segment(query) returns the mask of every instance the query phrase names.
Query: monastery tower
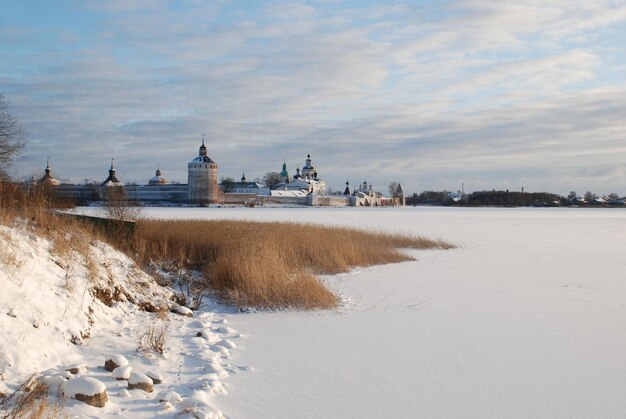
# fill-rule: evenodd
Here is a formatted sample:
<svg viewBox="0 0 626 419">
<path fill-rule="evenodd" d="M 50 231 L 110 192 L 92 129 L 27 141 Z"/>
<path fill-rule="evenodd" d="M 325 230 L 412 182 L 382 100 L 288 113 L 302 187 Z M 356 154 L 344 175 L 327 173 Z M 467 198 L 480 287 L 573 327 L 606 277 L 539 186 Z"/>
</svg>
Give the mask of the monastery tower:
<svg viewBox="0 0 626 419">
<path fill-rule="evenodd" d="M 219 202 L 218 175 L 218 166 L 207 154 L 207 149 L 204 143 L 204 136 L 203 134 L 202 144 L 199 149 L 199 155 L 188 164 L 188 177 L 189 199 L 190 203 L 197 204 L 213 204 Z"/>
</svg>

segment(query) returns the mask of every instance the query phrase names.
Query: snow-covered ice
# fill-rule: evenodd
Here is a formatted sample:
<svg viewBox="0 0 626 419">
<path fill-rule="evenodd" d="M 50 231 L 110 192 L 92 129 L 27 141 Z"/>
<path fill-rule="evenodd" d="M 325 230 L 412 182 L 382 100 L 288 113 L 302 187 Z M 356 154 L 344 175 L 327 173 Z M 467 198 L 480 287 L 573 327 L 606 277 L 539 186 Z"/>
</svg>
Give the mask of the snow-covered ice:
<svg viewBox="0 0 626 419">
<path fill-rule="evenodd" d="M 270 208 L 147 209 L 148 216 L 240 219 L 311 222 L 417 234 L 448 240 L 460 246 L 453 250 L 414 251 L 417 261 L 354 270 L 350 273 L 324 279 L 348 301 L 340 310 L 323 312 L 255 312 L 227 316 L 229 325 L 247 336 L 232 357 L 233 363 L 253 366 L 254 372 L 229 376 L 227 393 L 218 406 L 231 417 L 244 418 L 409 418 L 418 417 L 441 418 L 465 417 L 552 418 L 623 417 L 626 406 L 624 387 L 626 380 L 626 258 L 626 211 L 619 209 L 503 209 L 483 208 L 471 209 L 418 207 L 382 209 Z"/>
</svg>

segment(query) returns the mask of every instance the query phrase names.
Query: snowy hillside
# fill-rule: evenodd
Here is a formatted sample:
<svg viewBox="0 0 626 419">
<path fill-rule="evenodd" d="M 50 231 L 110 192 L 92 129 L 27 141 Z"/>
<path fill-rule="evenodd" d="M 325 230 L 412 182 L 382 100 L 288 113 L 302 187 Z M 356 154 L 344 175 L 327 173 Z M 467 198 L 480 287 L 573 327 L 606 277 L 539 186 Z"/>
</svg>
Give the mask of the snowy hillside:
<svg viewBox="0 0 626 419">
<path fill-rule="evenodd" d="M 217 398 L 226 393 L 223 382 L 227 376 L 249 368 L 229 365 L 230 353 L 236 350 L 239 334 L 228 326 L 224 315 L 209 312 L 201 313 L 194 318 L 169 312 L 178 309 L 171 290 L 160 286 L 123 254 L 100 242 L 88 243 L 58 254 L 51 243 L 26 229 L 0 226 L 0 306 L 4 312 L 0 317 L 0 392 L 9 395 L 22 380 L 33 374 L 44 376 L 51 389 L 52 400 L 64 393 L 63 403 L 70 414 L 88 417 L 127 416 L 137 417 L 173 416 L 185 413 L 192 417 L 222 417 Z M 154 326 L 168 329 L 164 353 L 137 350 L 139 337 Z M 93 407 L 71 398 L 76 393 L 95 391 L 105 385 L 109 400 L 103 408 Z M 130 368 L 113 373 L 104 369 L 105 360 L 112 357 L 128 360 Z M 153 385 L 153 392 L 128 388 L 132 380 L 147 376 Z M 163 309 L 160 315 L 146 310 L 152 311 Z M 79 236 L 71 240 L 85 240 Z"/>
</svg>

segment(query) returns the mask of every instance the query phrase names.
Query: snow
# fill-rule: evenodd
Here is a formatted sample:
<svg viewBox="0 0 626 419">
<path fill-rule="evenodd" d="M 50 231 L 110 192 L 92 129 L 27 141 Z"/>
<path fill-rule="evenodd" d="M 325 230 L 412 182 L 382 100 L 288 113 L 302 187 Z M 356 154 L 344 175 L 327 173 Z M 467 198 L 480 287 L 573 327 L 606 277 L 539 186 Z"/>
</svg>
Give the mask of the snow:
<svg viewBox="0 0 626 419">
<path fill-rule="evenodd" d="M 153 383 L 151 378 L 144 374 L 136 372 L 132 372 L 128 381 L 128 384 L 137 384 L 142 383 L 151 384 Z"/>
<path fill-rule="evenodd" d="M 90 274 L 85 267 L 86 254 L 76 251 L 64 256 L 55 254 L 49 241 L 39 237 L 27 227 L 11 228 L 0 225 L 0 281 L 3 285 L 0 302 L 5 314 L 0 316 L 0 391 L 6 394 L 15 390 L 20 382 L 35 373 L 42 375 L 50 387 L 50 395 L 55 397 L 60 386 L 71 394 L 76 391 L 92 392 L 95 380 L 108 388 L 109 399 L 105 407 L 97 408 L 76 400 L 66 399 L 62 402 L 69 417 L 123 417 L 149 418 L 165 414 L 155 398 L 157 393 L 167 390 L 178 396 L 168 400 L 170 406 L 165 417 L 181 417 L 188 404 L 198 417 L 223 417 L 218 402 L 226 393 L 222 380 L 229 378 L 228 370 L 236 368 L 229 362 L 233 352 L 219 353 L 211 350 L 211 345 L 224 339 L 238 339 L 239 333 L 220 333 L 213 329 L 224 325 L 224 316 L 235 310 L 209 302 L 210 312 L 201 313 L 192 318 L 171 314 L 167 316 L 170 324 L 167 348 L 164 354 L 137 352 L 137 336 L 155 322 L 156 314 L 139 310 L 139 304 L 148 302 L 159 306 L 171 304 L 172 291 L 157 284 L 152 277 L 143 272 L 126 256 L 102 243 L 94 242 L 87 245 L 87 253 L 94 263 L 96 271 Z M 154 393 L 126 391 L 127 381 L 117 381 L 114 374 L 103 369 L 104 361 L 110 358 L 139 372 L 148 371 L 156 377 L 163 377 L 163 384 L 156 384 Z M 107 290 L 122 290 L 118 300 L 108 306 L 93 296 L 95 288 Z M 203 367 L 209 360 L 223 374 L 206 374 Z M 80 365 L 78 377 L 65 370 Z M 210 341 L 196 335 L 212 336 Z M 203 394 L 202 403 L 198 402 L 198 393 Z"/>
<path fill-rule="evenodd" d="M 240 313 L 215 304 L 191 318 L 170 314 L 171 331 L 165 355 L 142 355 L 136 351 L 135 333 L 153 322 L 154 316 L 124 301 L 108 308 L 95 300 L 92 333 L 79 347 L 68 342 L 70 331 L 79 332 L 88 325 L 86 307 L 79 311 L 83 282 L 76 281 L 74 297 L 62 287 L 66 271 L 51 260 L 45 241 L 14 230 L 8 232 L 19 237 L 13 249 L 21 264 L 0 270 L 0 281 L 9 285 L 0 298 L 8 316 L 0 316 L 1 346 L 6 382 L 33 370 L 62 373 L 68 365 L 87 363 L 88 374 L 106 385 L 111 399 L 101 410 L 70 400 L 65 405 L 73 416 L 177 417 L 186 409 L 197 417 L 266 418 L 482 417 L 539 418 L 622 417 L 626 406 L 622 385 L 626 380 L 626 284 L 624 280 L 626 215 L 623 209 L 369 208 L 256 208 L 146 208 L 148 217 L 293 221 L 349 226 L 370 230 L 419 234 L 451 241 L 459 247 L 452 250 L 409 251 L 417 260 L 405 263 L 356 269 L 349 273 L 323 278 L 345 301 L 338 310 L 309 312 L 280 311 Z M 126 386 L 99 367 L 110 353 L 123 354 L 135 371 L 159 371 L 165 379 L 152 393 L 122 391 Z M 134 271 L 120 261 L 111 265 L 116 281 Z M 67 304 L 72 315 L 59 320 Z M 173 408 L 163 410 L 166 401 Z M 107 257 L 116 253 L 102 250 Z"/>
<path fill-rule="evenodd" d="M 88 377 L 77 377 L 67 381 L 63 385 L 63 393 L 68 397 L 73 398 L 77 394 L 81 394 L 87 396 L 93 396 L 102 393 L 106 391 L 106 385 L 94 378 Z"/>
<path fill-rule="evenodd" d="M 112 378 L 114 378 L 118 380 L 128 380 L 131 374 L 132 368 L 129 364 L 124 366 L 120 366 L 114 369 L 111 374 Z"/>
<path fill-rule="evenodd" d="M 622 389 L 626 378 L 626 282 L 624 276 L 626 213 L 620 209 L 499 209 L 417 208 L 311 208 L 147 209 L 149 216 L 212 218 L 314 222 L 385 231 L 415 233 L 448 240 L 460 246 L 452 251 L 412 251 L 417 261 L 355 270 L 348 274 L 324 279 L 348 301 L 340 310 L 323 312 L 254 312 L 227 316 L 229 325 L 247 336 L 231 359 L 252 366 L 255 372 L 230 376 L 227 394 L 220 401 L 220 408 L 233 417 L 289 418 L 328 417 L 357 418 L 390 417 L 506 417 L 515 418 L 538 417 L 622 417 L 626 404 Z"/>
</svg>

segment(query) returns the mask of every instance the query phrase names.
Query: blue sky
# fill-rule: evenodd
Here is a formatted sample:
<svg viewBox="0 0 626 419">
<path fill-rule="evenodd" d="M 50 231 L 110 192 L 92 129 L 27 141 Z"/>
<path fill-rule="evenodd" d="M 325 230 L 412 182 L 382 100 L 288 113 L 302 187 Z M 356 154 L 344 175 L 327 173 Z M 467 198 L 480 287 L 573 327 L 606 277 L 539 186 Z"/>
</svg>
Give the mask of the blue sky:
<svg viewBox="0 0 626 419">
<path fill-rule="evenodd" d="M 145 183 L 159 165 L 168 179 L 186 183 L 186 163 L 194 157 L 204 132 L 211 157 L 219 163 L 220 175 L 253 178 L 280 169 L 284 158 L 293 173 L 310 152 L 322 178 L 338 190 L 348 178 L 353 184 L 366 180 L 384 192 L 389 181 L 401 181 L 405 191 L 457 190 L 463 181 L 467 190 L 504 189 L 532 191 L 626 193 L 626 9 L 624 1 L 599 0 L 378 2 L 374 1 L 239 2 L 235 1 L 0 1 L 0 87 L 27 131 L 29 143 L 14 168 L 18 178 L 41 173 L 49 155 L 57 177 L 71 181 L 104 180 L 112 157 L 123 181 Z"/>
</svg>

